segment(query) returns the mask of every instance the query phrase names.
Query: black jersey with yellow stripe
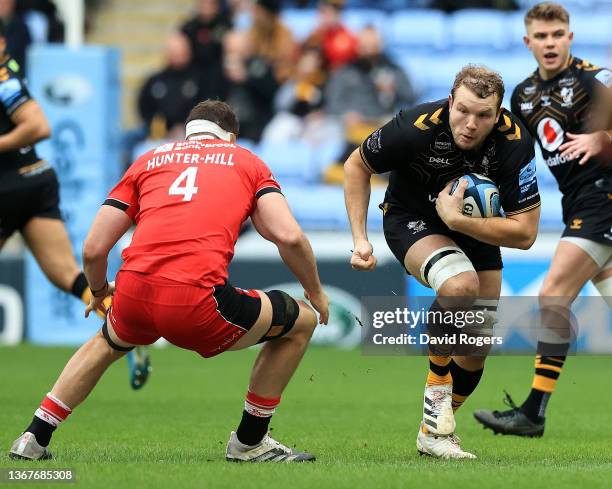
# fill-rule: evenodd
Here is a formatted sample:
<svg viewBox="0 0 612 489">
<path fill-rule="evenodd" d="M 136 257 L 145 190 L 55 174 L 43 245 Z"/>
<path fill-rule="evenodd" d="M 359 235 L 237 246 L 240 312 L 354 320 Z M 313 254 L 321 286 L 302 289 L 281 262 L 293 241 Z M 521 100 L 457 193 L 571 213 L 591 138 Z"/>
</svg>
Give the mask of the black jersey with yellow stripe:
<svg viewBox="0 0 612 489">
<path fill-rule="evenodd" d="M 385 199 L 387 203 L 400 205 L 424 216 L 436 215 L 434 202 L 437 195 L 450 181 L 467 173 L 477 173 L 489 177 L 499 187 L 502 206 L 507 215 L 525 212 L 538 206 L 540 202 L 536 178 L 533 139 L 520 121 L 506 109 L 502 109 L 499 120 L 484 141 L 480 149 L 475 151 L 465 151 L 456 146 L 449 123 L 449 104 L 447 99 L 420 105 L 401 111 L 388 123 L 375 131 L 361 144 L 360 151 L 364 163 L 375 173 L 390 172 L 390 180 Z"/>
<path fill-rule="evenodd" d="M 31 100 L 31 96 L 23 78 L 20 73 L 20 68 L 17 62 L 8 55 L 4 55 L 0 60 L 0 135 L 9 133 L 16 127 L 12 120 L 13 114 L 26 103 Z M 0 152 L 0 173 L 12 172 L 16 169 L 33 165 L 39 161 L 33 146 L 26 146 L 17 150 L 11 151 Z"/>
<path fill-rule="evenodd" d="M 550 80 L 543 80 L 537 70 L 516 87 L 512 95 L 511 102 L 512 112 L 520 118 L 537 141 L 547 165 L 558 182 L 559 188 L 567 199 L 573 200 L 584 186 L 594 182 L 606 175 L 612 175 L 612 166 L 607 162 L 600 161 L 596 158 L 592 158 L 584 165 L 578 165 L 580 158 L 571 159 L 561 156 L 560 146 L 568 141 L 567 133 L 581 134 L 589 131 L 589 120 L 592 105 L 598 85 L 601 89 L 612 88 L 612 72 L 593 65 L 587 61 L 571 56 L 568 67 Z"/>
</svg>

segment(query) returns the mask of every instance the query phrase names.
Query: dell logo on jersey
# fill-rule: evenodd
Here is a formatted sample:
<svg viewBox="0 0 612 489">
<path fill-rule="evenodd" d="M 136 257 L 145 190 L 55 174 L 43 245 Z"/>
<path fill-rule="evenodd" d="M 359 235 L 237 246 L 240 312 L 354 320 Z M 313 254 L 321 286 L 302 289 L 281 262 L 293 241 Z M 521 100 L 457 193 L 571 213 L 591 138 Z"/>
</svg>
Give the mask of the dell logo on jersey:
<svg viewBox="0 0 612 489">
<path fill-rule="evenodd" d="M 533 103 L 531 102 L 524 102 L 520 104 L 520 109 L 522 112 L 529 113 L 533 110 Z"/>
<path fill-rule="evenodd" d="M 434 157 L 430 157 L 429 159 L 429 163 L 431 163 L 435 166 L 442 165 L 447 165 L 449 164 L 449 160 L 448 158 Z"/>
</svg>

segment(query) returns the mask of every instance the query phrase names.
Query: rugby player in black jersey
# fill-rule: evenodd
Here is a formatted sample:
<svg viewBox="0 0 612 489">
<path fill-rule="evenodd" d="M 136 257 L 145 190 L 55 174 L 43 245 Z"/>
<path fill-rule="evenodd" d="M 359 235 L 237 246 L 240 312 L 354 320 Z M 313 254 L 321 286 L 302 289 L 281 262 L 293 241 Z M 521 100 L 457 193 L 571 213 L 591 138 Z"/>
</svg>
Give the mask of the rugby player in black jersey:
<svg viewBox="0 0 612 489">
<path fill-rule="evenodd" d="M 390 182 L 382 206 L 385 239 L 396 258 L 419 282 L 435 290 L 437 297 L 433 307 L 443 310 L 454 297 L 466 308 L 488 305 L 494 309 L 500 293 L 502 261 L 499 246 L 528 249 L 537 237 L 540 201 L 536 179 L 533 140 L 520 121 L 501 106 L 505 88 L 500 76 L 484 67 L 468 65 L 457 74 L 449 99 L 420 105 L 400 112 L 388 123 L 370 135 L 345 163 L 345 199 L 354 242 L 351 264 L 357 270 L 372 270 L 377 264 L 366 230 L 366 215 L 370 192 L 370 178 L 373 173 L 390 172 Z M 417 439 L 418 452 L 442 458 L 476 458 L 473 454 L 462 450 L 455 434 L 454 412 L 476 388 L 483 372 L 486 350 L 476 355 L 458 354 L 429 346 L 429 372 L 425 390 L 423 416 Z M 469 172 L 479 173 L 493 180 L 498 187 L 505 217 L 474 218 L 462 215 L 465 180 L 460 184 L 457 192 L 450 194 L 450 182 Z"/>
<path fill-rule="evenodd" d="M 34 148 L 34 144 L 49 137 L 51 133 L 49 124 L 39 104 L 32 98 L 20 73 L 20 66 L 5 50 L 4 24 L 0 20 L 0 250 L 15 231 L 19 231 L 28 247 L 48 279 L 58 288 L 73 295 L 88 305 L 92 296 L 85 277 L 75 260 L 67 233 L 60 214 L 58 180 L 54 170 L 47 162 L 39 158 Z M 135 388 L 142 387 L 149 373 L 149 364 L 147 351 L 140 350 L 134 353 L 130 362 L 131 385 Z M 101 317 L 105 316 L 105 312 L 99 311 Z"/>
<path fill-rule="evenodd" d="M 515 89 L 512 96 L 512 112 L 518 116 L 537 140 L 546 163 L 556 179 L 563 196 L 562 202 L 564 230 L 540 292 L 541 324 L 532 389 L 522 406 L 516 406 L 508 394 L 505 401 L 511 409 L 504 411 L 478 410 L 473 414 L 480 423 L 498 433 L 525 436 L 543 436 L 546 407 L 565 362 L 573 332 L 560 325 L 568 320 L 571 304 L 585 284 L 591 280 L 608 304 L 612 306 L 612 169 L 609 150 L 612 146 L 610 126 L 592 130 L 593 101 L 603 99 L 603 93 L 612 86 L 612 73 L 571 55 L 570 50 L 573 34 L 570 29 L 568 12 L 559 4 L 547 2 L 533 6 L 525 15 L 526 35 L 523 39 L 538 63 L 538 68 Z"/>
</svg>

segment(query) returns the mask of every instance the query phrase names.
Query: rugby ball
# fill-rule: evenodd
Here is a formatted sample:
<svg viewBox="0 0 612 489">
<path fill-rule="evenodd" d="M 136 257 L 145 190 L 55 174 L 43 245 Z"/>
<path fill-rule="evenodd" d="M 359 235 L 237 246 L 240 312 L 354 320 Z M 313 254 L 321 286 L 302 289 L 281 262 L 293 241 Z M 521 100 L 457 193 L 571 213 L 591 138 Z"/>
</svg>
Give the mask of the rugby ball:
<svg viewBox="0 0 612 489">
<path fill-rule="evenodd" d="M 463 214 L 471 217 L 494 217 L 500 215 L 500 200 L 498 188 L 492 180 L 482 175 L 474 173 L 468 173 L 454 181 L 450 191 L 451 195 L 455 192 L 460 182 L 464 179 L 468 181 L 468 185 L 465 191 L 464 195 Z"/>
</svg>

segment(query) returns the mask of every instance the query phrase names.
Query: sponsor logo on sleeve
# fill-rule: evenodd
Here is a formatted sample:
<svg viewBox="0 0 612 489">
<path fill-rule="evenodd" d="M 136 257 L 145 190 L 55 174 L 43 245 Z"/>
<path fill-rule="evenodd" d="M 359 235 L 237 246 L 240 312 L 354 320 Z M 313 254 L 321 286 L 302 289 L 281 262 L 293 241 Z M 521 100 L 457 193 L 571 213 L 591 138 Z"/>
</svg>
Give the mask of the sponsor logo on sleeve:
<svg viewBox="0 0 612 489">
<path fill-rule="evenodd" d="M 612 87 L 612 73 L 610 70 L 604 69 L 595 75 L 595 78 L 605 86 L 608 88 Z"/>
<path fill-rule="evenodd" d="M 530 162 L 521 168 L 519 172 L 519 177 L 520 197 L 524 197 L 526 193 L 530 191 L 532 186 L 536 183 L 536 162 L 534 157 Z"/>
<path fill-rule="evenodd" d="M 18 79 L 14 78 L 0 84 L 0 100 L 7 108 L 11 106 L 19 97 L 23 95 L 22 88 L 20 83 Z"/>
<path fill-rule="evenodd" d="M 540 121 L 537 127 L 537 132 L 539 140 L 542 146 L 546 151 L 551 152 L 557 150 L 564 140 L 564 131 L 560 124 L 554 119 L 550 117 L 546 117 Z"/>
<path fill-rule="evenodd" d="M 521 168 L 519 174 L 519 185 L 523 185 L 528 183 L 532 183 L 536 178 L 536 162 L 534 157 L 530 162 Z"/>
<path fill-rule="evenodd" d="M 381 129 L 378 129 L 368 137 L 366 144 L 367 149 L 373 153 L 379 153 L 382 148 L 381 139 Z"/>
<path fill-rule="evenodd" d="M 521 112 L 526 113 L 531 113 L 533 110 L 533 102 L 523 102 L 520 104 L 520 108 Z"/>
</svg>

